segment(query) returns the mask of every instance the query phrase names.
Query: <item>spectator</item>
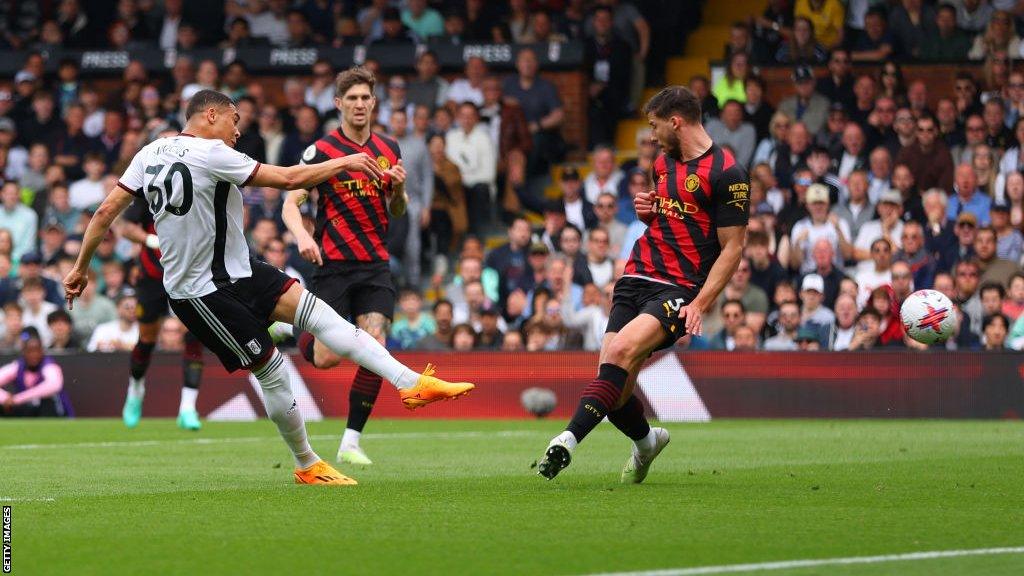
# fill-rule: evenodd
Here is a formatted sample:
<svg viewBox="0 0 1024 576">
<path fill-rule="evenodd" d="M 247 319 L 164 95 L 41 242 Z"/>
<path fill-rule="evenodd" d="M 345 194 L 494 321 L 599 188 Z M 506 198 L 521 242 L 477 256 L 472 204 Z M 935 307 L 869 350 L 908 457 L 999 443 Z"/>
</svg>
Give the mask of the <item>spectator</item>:
<svg viewBox="0 0 1024 576">
<path fill-rule="evenodd" d="M 829 308 L 823 305 L 825 288 L 824 280 L 820 275 L 813 273 L 805 276 L 801 282 L 800 299 L 802 303 L 801 314 L 801 324 L 805 326 L 811 325 L 819 334 L 819 340 L 827 340 L 827 336 L 835 320 L 835 315 Z"/>
<path fill-rule="evenodd" d="M 434 332 L 423 338 L 415 344 L 414 349 L 421 350 L 439 350 L 450 349 L 452 345 L 453 333 L 453 307 L 451 301 L 440 299 L 432 306 L 432 313 L 436 326 Z"/>
<path fill-rule="evenodd" d="M 479 325 L 477 333 L 477 341 L 474 349 L 496 351 L 500 349 L 504 339 L 504 332 L 501 326 L 502 320 L 499 309 L 495 305 L 491 304 L 484 307 L 480 312 Z"/>
<path fill-rule="evenodd" d="M 57 352 L 78 352 L 82 350 L 81 341 L 75 333 L 70 315 L 66 311 L 58 309 L 50 313 L 47 317 L 47 323 L 51 336 L 51 342 L 48 349 Z"/>
<path fill-rule="evenodd" d="M 823 296 L 822 305 L 828 308 L 832 308 L 839 294 L 842 281 L 848 277 L 835 265 L 835 255 L 832 246 L 827 239 L 822 238 L 815 243 L 812 254 L 815 265 L 815 270 L 803 278 L 813 274 L 822 278 L 823 287 L 820 291 Z"/>
<path fill-rule="evenodd" d="M 462 176 L 458 166 L 447 157 L 446 152 L 445 137 L 441 134 L 433 134 L 428 141 L 428 152 L 431 158 L 434 177 L 434 196 L 430 207 L 431 213 L 428 234 L 435 251 L 445 254 L 452 252 L 468 229 L 468 222 L 465 193 L 462 182 Z"/>
<path fill-rule="evenodd" d="M 913 280 L 913 275 L 909 265 L 905 262 L 901 261 L 894 261 L 891 271 L 892 280 L 893 300 L 898 311 L 907 297 L 916 289 Z"/>
<path fill-rule="evenodd" d="M 426 0 L 409 0 L 401 13 L 401 21 L 407 27 L 418 37 L 424 39 L 444 34 L 444 22 L 439 12 L 428 6 Z"/>
<path fill-rule="evenodd" d="M 884 238 L 896 249 L 900 248 L 903 223 L 901 219 L 902 211 L 902 199 L 896 190 L 891 190 L 882 194 L 876 209 L 880 218 L 864 223 L 861 227 L 852 247 L 852 258 L 857 261 L 859 270 L 869 269 L 872 256 L 870 249 L 876 239 Z"/>
<path fill-rule="evenodd" d="M 736 329 L 743 325 L 745 313 L 744 307 L 741 301 L 729 299 L 723 302 L 720 307 L 721 315 L 724 321 L 724 327 L 710 339 L 709 348 L 716 350 L 735 350 L 735 338 Z"/>
<path fill-rule="evenodd" d="M 1024 119 L 1018 119 L 1015 123 L 1013 131 L 1014 135 L 1012 146 L 1008 148 L 1001 158 L 999 165 L 999 171 L 1004 177 L 1008 174 L 1015 171 L 1019 172 L 1024 166 Z"/>
<path fill-rule="evenodd" d="M 454 80 L 451 84 L 447 94 L 449 108 L 453 109 L 458 105 L 468 101 L 478 106 L 483 105 L 484 101 L 482 86 L 488 72 L 485 62 L 482 58 L 474 56 L 467 59 L 464 70 L 464 77 Z M 508 90 L 504 89 L 505 93 L 508 94 Z"/>
<path fill-rule="evenodd" d="M 980 144 L 985 144 L 987 140 L 986 133 L 986 126 L 981 114 L 972 114 L 967 116 L 964 125 L 964 139 L 962 144 L 958 146 L 955 151 L 954 160 L 957 164 L 970 163 L 972 159 L 973 149 Z"/>
<path fill-rule="evenodd" d="M 58 310 L 58 306 L 45 300 L 46 290 L 40 278 L 35 277 L 26 279 L 22 286 L 20 298 L 22 309 L 22 326 L 34 328 L 39 334 L 45 348 L 50 345 L 52 338 L 47 321 L 48 314 Z"/>
<path fill-rule="evenodd" d="M 893 128 L 897 138 L 897 144 L 899 151 L 906 147 L 913 146 L 916 142 L 916 121 L 913 113 L 908 107 L 902 107 L 897 110 L 894 121 Z"/>
<path fill-rule="evenodd" d="M 768 310 L 768 300 L 766 292 L 759 286 L 751 283 L 751 272 L 752 268 L 751 261 L 747 258 L 741 258 L 739 265 L 719 297 L 719 304 L 727 300 L 738 300 L 742 302 L 744 309 L 744 324 L 751 327 L 754 331 L 759 333 L 764 325 Z M 713 325 L 715 319 L 711 319 Z"/>
<path fill-rule="evenodd" d="M 827 118 L 829 103 L 828 99 L 815 91 L 815 81 L 813 73 L 809 67 L 799 66 L 794 71 L 793 78 L 796 89 L 796 94 L 785 99 L 781 102 L 778 109 L 791 119 L 803 122 L 809 132 L 814 134 L 820 131 L 824 125 Z"/>
<path fill-rule="evenodd" d="M 408 100 L 407 95 L 407 85 L 405 79 L 400 75 L 396 74 L 391 77 L 388 82 L 388 97 L 379 105 L 378 112 L 377 121 L 385 126 L 389 125 L 392 112 L 396 110 L 403 110 L 406 114 L 407 118 L 412 116 L 414 112 L 415 104 Z"/>
<path fill-rule="evenodd" d="M 403 289 L 399 295 L 398 304 L 401 315 L 392 326 L 390 333 L 391 339 L 395 340 L 400 349 L 412 349 L 419 341 L 436 332 L 437 326 L 432 317 L 428 314 L 422 312 L 422 297 L 415 289 Z"/>
<path fill-rule="evenodd" d="M 793 227 L 791 235 L 793 248 L 791 252 L 790 267 L 803 273 L 811 273 L 815 267 L 811 252 L 814 245 L 821 238 L 828 240 L 837 254 L 841 239 L 849 238 L 850 233 L 846 222 L 833 215 L 829 215 L 829 198 L 828 189 L 822 184 L 813 184 L 807 189 L 806 198 L 809 215 L 797 222 Z M 837 258 L 836 265 L 841 265 L 842 261 Z"/>
<path fill-rule="evenodd" d="M 733 351 L 751 352 L 758 348 L 758 339 L 756 334 L 749 326 L 741 325 L 735 331 L 733 335 L 733 340 L 734 346 Z"/>
<path fill-rule="evenodd" d="M 833 213 L 849 227 L 852 237 L 857 238 L 862 226 L 871 221 L 875 211 L 874 205 L 868 199 L 868 177 L 866 172 L 858 169 L 850 174 L 847 184 L 846 192 L 848 196 L 845 203 L 840 203 L 833 209 Z"/>
<path fill-rule="evenodd" d="M 950 197 L 947 208 L 947 216 L 948 220 L 954 220 L 963 212 L 968 212 L 975 216 L 980 226 L 988 226 L 990 222 L 990 212 L 991 200 L 977 187 L 977 177 L 972 165 L 962 164 L 956 167 L 956 184 L 954 188 L 955 194 Z"/>
<path fill-rule="evenodd" d="M 797 350 L 806 352 L 809 351 L 817 351 L 821 349 L 820 334 L 813 326 L 803 326 L 798 329 L 795 341 Z"/>
<path fill-rule="evenodd" d="M 986 28 L 995 10 L 990 2 L 979 0 L 962 0 L 955 3 L 956 9 L 956 21 L 958 26 L 965 31 L 974 34 L 983 32 Z"/>
<path fill-rule="evenodd" d="M 843 128 L 841 143 L 842 147 L 840 152 L 834 159 L 832 172 L 836 174 L 841 181 L 845 182 L 853 171 L 865 168 L 868 162 L 865 146 L 865 136 L 860 126 L 855 123 L 849 123 Z"/>
<path fill-rule="evenodd" d="M 831 103 L 824 129 L 815 136 L 814 141 L 816 146 L 823 147 L 827 149 L 833 156 L 841 146 L 842 134 L 843 130 L 850 124 L 841 103 Z"/>
<path fill-rule="evenodd" d="M 333 67 L 329 59 L 321 58 L 314 63 L 312 69 L 313 78 L 309 86 L 305 90 L 304 100 L 305 104 L 314 107 L 321 116 L 331 113 L 335 110 L 334 98 L 335 94 L 334 80 L 335 76 Z"/>
<path fill-rule="evenodd" d="M 980 275 L 980 266 L 975 259 L 959 261 L 954 269 L 955 273 L 952 300 L 960 309 L 967 318 L 969 322 L 967 326 L 970 332 L 979 337 L 982 333 L 982 307 L 978 291 Z M 935 284 L 938 288 L 938 277 Z"/>
<path fill-rule="evenodd" d="M 866 308 L 859 315 L 855 329 L 847 350 L 853 351 L 858 350 L 869 350 L 875 347 L 879 338 L 882 319 L 878 312 L 871 308 Z"/>
<path fill-rule="evenodd" d="M 295 117 L 295 130 L 287 133 L 282 141 L 280 151 L 280 163 L 287 165 L 298 164 L 304 151 L 321 137 L 322 132 L 319 126 L 319 118 L 316 108 L 303 104 L 298 110 Z"/>
<path fill-rule="evenodd" d="M 564 141 L 559 133 L 565 116 L 561 100 L 556 89 L 552 83 L 538 76 L 538 61 L 536 53 L 531 49 L 525 48 L 520 50 L 516 57 L 516 74 L 505 79 L 502 90 L 506 95 L 518 101 L 522 108 L 534 141 L 529 159 L 527 172 L 530 177 L 546 173 L 550 163 L 560 161 L 564 155 Z"/>
<path fill-rule="evenodd" d="M 108 191 L 103 185 L 102 179 L 106 169 L 102 154 L 98 152 L 91 152 L 85 155 L 83 165 L 85 177 L 72 183 L 69 189 L 69 199 L 71 206 L 79 210 L 94 209 L 103 201 Z"/>
<path fill-rule="evenodd" d="M 735 100 L 729 100 L 722 105 L 720 120 L 712 120 L 705 125 L 709 135 L 719 146 L 729 146 L 733 151 L 737 162 L 744 167 L 748 166 L 753 156 L 756 139 L 756 131 L 752 125 L 743 121 L 743 107 L 741 103 Z"/>
<path fill-rule="evenodd" d="M 509 294 L 514 290 L 520 287 L 531 272 L 528 262 L 527 250 L 530 244 L 530 224 L 522 215 L 514 218 L 508 228 L 508 242 L 492 250 L 488 253 L 485 261 L 486 267 L 495 270 L 500 280 L 498 300 L 499 305 L 504 309 Z"/>
<path fill-rule="evenodd" d="M 763 79 L 757 76 L 751 76 L 746 82 L 746 100 L 743 110 L 743 120 L 754 126 L 756 133 L 756 143 L 770 136 L 769 126 L 775 112 L 774 108 L 769 104 L 765 98 L 766 85 Z M 650 137 L 644 140 L 650 141 Z"/>
<path fill-rule="evenodd" d="M 924 34 L 920 39 L 918 58 L 922 60 L 950 62 L 965 60 L 971 48 L 972 41 L 966 32 L 958 28 L 957 8 L 950 4 L 940 4 L 936 10 L 935 19 L 935 33 Z M 961 2 L 961 7 L 966 3 Z"/>
<path fill-rule="evenodd" d="M 609 257 L 610 243 L 609 233 L 603 227 L 597 227 L 590 231 L 587 240 L 588 247 L 585 255 L 592 282 L 600 291 L 614 282 L 614 261 Z"/>
<path fill-rule="evenodd" d="M 995 188 L 997 172 L 995 169 L 992 148 L 985 144 L 980 144 L 975 146 L 972 156 L 972 166 L 979 183 L 979 187 L 984 194 L 990 198 L 995 197 Z"/>
<path fill-rule="evenodd" d="M 589 269 L 586 255 L 582 253 L 581 249 L 582 241 L 582 234 L 581 230 L 571 223 L 567 223 L 561 230 L 559 234 L 559 244 L 560 250 L 569 260 L 572 264 L 573 272 L 572 283 L 582 286 L 593 282 Z"/>
<path fill-rule="evenodd" d="M 60 366 L 44 353 L 44 346 L 35 330 L 28 329 L 20 334 L 21 352 L 20 358 L 0 368 L 0 406 L 4 417 L 60 417 L 73 415 L 70 403 L 63 391 L 63 374 Z M 5 391 L 2 387 L 14 384 L 12 392 Z"/>
<path fill-rule="evenodd" d="M 926 189 L 937 187 L 947 190 L 953 187 L 954 174 L 952 160 L 948 150 L 942 142 L 937 139 L 937 127 L 934 118 L 930 116 L 923 116 L 917 120 L 916 143 L 900 150 L 897 160 L 897 164 L 906 164 L 910 170 L 919 189 Z M 958 167 L 957 175 L 961 174 Z"/>
<path fill-rule="evenodd" d="M 712 90 L 719 108 L 723 107 L 727 101 L 734 100 L 743 104 L 746 98 L 745 89 L 745 83 L 749 73 L 749 67 L 748 56 L 744 53 L 736 53 L 731 56 L 725 70 L 725 74 L 716 82 Z"/>
<path fill-rule="evenodd" d="M 769 238 L 767 233 L 763 231 L 754 231 L 748 230 L 745 256 L 749 259 L 750 267 L 750 282 L 760 288 L 766 294 L 774 294 L 778 284 L 786 280 L 787 276 L 785 270 L 773 256 L 769 248 Z"/>
<path fill-rule="evenodd" d="M 1003 301 L 1006 295 L 1005 288 L 1000 284 L 991 281 L 987 282 L 983 282 L 979 290 L 983 317 L 995 314 L 1001 313 Z"/>
<path fill-rule="evenodd" d="M 416 77 L 407 84 L 407 97 L 412 104 L 427 106 L 430 111 L 442 106 L 448 101 L 449 83 L 439 75 L 440 68 L 436 54 L 429 50 L 420 53 L 416 61 Z"/>
<path fill-rule="evenodd" d="M 862 61 L 877 62 L 898 54 L 896 41 L 889 29 L 885 9 L 879 5 L 867 10 L 864 21 L 864 32 L 852 41 L 850 54 L 853 61 Z"/>
<path fill-rule="evenodd" d="M 405 239 L 403 263 L 406 281 L 413 286 L 418 286 L 420 281 L 421 232 L 429 226 L 433 199 L 434 178 L 432 162 L 424 141 L 408 133 L 408 117 L 404 111 L 398 110 L 391 114 L 390 123 L 391 133 L 398 143 L 402 152 L 402 159 L 406 172 L 406 192 L 409 198 L 407 213 L 408 232 Z"/>
<path fill-rule="evenodd" d="M 817 33 L 819 39 L 826 48 L 830 49 L 841 44 L 843 39 L 843 25 L 845 18 L 845 10 L 842 4 L 837 0 L 797 0 L 793 12 L 795 18 L 803 17 L 812 22 Z"/>
<path fill-rule="evenodd" d="M 788 148 L 787 143 L 790 121 L 788 116 L 779 110 L 772 115 L 768 128 L 768 135 L 760 140 L 754 154 L 752 162 L 755 165 L 765 162 L 775 172 L 779 151 Z"/>
<path fill-rule="evenodd" d="M 999 258 L 997 254 L 997 238 L 996 231 L 990 226 L 982 226 L 977 230 L 974 241 L 974 251 L 982 273 L 980 280 L 982 283 L 989 282 L 994 282 L 1006 287 L 1012 275 L 1021 269 L 1017 262 Z"/>
<path fill-rule="evenodd" d="M 835 351 L 842 351 L 848 349 L 855 335 L 858 312 L 857 304 L 854 298 L 848 295 L 840 295 L 836 300 L 834 307 L 836 321 L 830 337 L 830 342 L 829 349 Z"/>
<path fill-rule="evenodd" d="M 1002 304 L 1001 312 L 1007 316 L 1012 322 L 1017 320 L 1024 312 L 1024 272 L 1017 272 L 1011 278 L 1006 297 Z"/>
<path fill-rule="evenodd" d="M 602 290 L 593 284 L 586 285 L 583 289 L 583 306 L 578 310 L 573 309 L 571 294 L 571 283 L 563 283 L 563 289 L 559 298 L 559 306 L 563 327 L 583 335 L 582 348 L 589 351 L 597 351 L 601 349 L 608 320 L 609 303 Z"/>
<path fill-rule="evenodd" d="M 448 131 L 445 141 L 447 157 L 459 167 L 466 196 L 466 200 L 470 231 L 476 234 L 483 233 L 491 221 L 492 191 L 496 173 L 496 154 L 491 141 L 484 128 L 479 125 L 479 110 L 473 103 L 465 102 L 458 108 L 459 127 Z"/>
<path fill-rule="evenodd" d="M 870 244 L 870 263 L 859 268 L 855 277 L 859 290 L 858 303 L 863 305 L 874 290 L 878 287 L 891 284 L 891 271 L 893 248 L 892 244 L 887 238 L 878 238 Z"/>
<path fill-rule="evenodd" d="M 977 35 L 968 54 L 968 58 L 972 60 L 981 60 L 985 58 L 991 53 L 998 51 L 1002 51 L 1009 54 L 1020 54 L 1020 39 L 1014 30 L 1013 16 L 1008 12 L 1001 10 L 997 10 L 992 15 L 984 32 Z"/>
<path fill-rule="evenodd" d="M 19 187 L 17 181 L 6 181 L 0 189 L 0 229 L 5 229 L 10 232 L 13 243 L 10 255 L 13 260 L 18 260 L 26 253 L 33 249 L 36 240 L 38 221 L 36 213 L 30 208 L 21 203 Z"/>
<path fill-rule="evenodd" d="M 507 352 L 518 352 L 525 351 L 525 344 L 522 333 L 516 329 L 505 332 L 502 341 L 501 350 Z"/>
<path fill-rule="evenodd" d="M 126 352 L 132 350 L 138 338 L 138 323 L 136 319 L 136 312 L 137 300 L 133 293 L 126 292 L 121 294 L 117 300 L 117 319 L 97 325 L 90 338 L 86 348 L 88 352 L 110 352 L 121 351 Z"/>
<path fill-rule="evenodd" d="M 779 306 L 779 331 L 776 335 L 766 339 L 763 346 L 765 350 L 773 351 L 792 350 L 796 350 L 797 346 L 795 341 L 800 324 L 800 309 L 795 301 L 786 301 Z"/>
<path fill-rule="evenodd" d="M 937 270 L 937 260 L 933 253 L 927 250 L 924 243 L 924 234 L 922 225 L 914 220 L 904 224 L 901 234 L 902 247 L 895 253 L 894 262 L 904 262 L 910 267 L 914 285 L 922 289 L 931 287 Z"/>
<path fill-rule="evenodd" d="M 452 337 L 451 348 L 457 352 L 467 352 L 472 350 L 476 347 L 478 336 L 476 332 L 470 324 L 466 323 L 459 323 L 454 326 Z"/>
<path fill-rule="evenodd" d="M 890 23 L 893 34 L 904 55 L 915 58 L 919 58 L 921 54 L 921 47 L 927 37 L 935 38 L 941 32 L 936 22 L 936 14 L 932 7 L 922 3 L 922 0 L 903 0 L 900 4 L 893 9 L 890 16 Z M 955 28 L 955 14 L 947 14 L 953 20 L 951 28 Z"/>
<path fill-rule="evenodd" d="M 76 336 L 82 340 L 88 340 L 90 336 L 98 325 L 112 321 L 117 318 L 117 309 L 114 303 L 103 295 L 97 293 L 97 282 L 96 273 L 92 270 L 88 270 L 88 276 L 89 282 L 80 297 L 76 300 L 74 308 L 69 311 L 72 318 Z"/>
<path fill-rule="evenodd" d="M 794 21 L 792 36 L 778 48 L 774 58 L 775 62 L 782 64 L 796 64 L 817 65 L 826 61 L 828 57 L 828 51 L 820 44 L 815 36 L 815 29 L 812 21 L 804 17 L 797 17 Z"/>
<path fill-rule="evenodd" d="M 688 88 L 696 95 L 700 102 L 700 106 L 702 114 L 702 121 L 706 121 L 710 118 L 717 116 L 718 112 L 718 106 L 716 97 L 711 92 L 711 87 L 709 79 L 705 76 L 701 75 L 693 75 L 688 82 Z"/>
<path fill-rule="evenodd" d="M 549 44 L 552 43 L 564 43 L 569 41 L 568 36 L 560 31 L 555 29 L 552 20 L 552 16 L 548 11 L 540 10 L 532 14 L 529 32 L 525 39 L 527 43 Z"/>
<path fill-rule="evenodd" d="M 603 146 L 595 149 L 592 156 L 592 170 L 583 183 L 585 199 L 592 204 L 596 202 L 599 195 L 605 192 L 617 195 L 621 182 L 624 177 L 624 173 L 615 166 L 615 153 L 612 148 Z"/>
<path fill-rule="evenodd" d="M 281 163 L 280 157 L 285 136 L 282 127 L 282 122 L 280 114 L 277 108 L 272 105 L 268 104 L 261 107 L 258 122 L 259 129 L 258 132 L 265 144 L 265 157 L 268 163 Z"/>
<path fill-rule="evenodd" d="M 614 194 L 606 192 L 602 192 L 593 206 L 596 217 L 596 227 L 604 230 L 609 238 L 609 246 L 610 254 L 617 254 L 622 250 L 628 226 L 616 219 L 618 208 L 618 200 Z M 644 173 L 631 173 L 629 177 L 630 185 L 633 186 L 634 179 L 646 186 L 647 179 Z"/>
<path fill-rule="evenodd" d="M 620 118 L 624 116 L 630 107 L 630 83 L 632 60 L 627 42 L 615 33 L 613 26 L 613 10 L 604 6 L 599 6 L 592 15 L 593 33 L 587 40 L 585 46 L 584 69 L 590 71 L 588 95 L 589 145 L 591 149 L 600 144 L 610 144 L 615 141 L 616 127 Z"/>
<path fill-rule="evenodd" d="M 1007 350 L 1007 336 L 1009 332 L 1010 322 L 1006 316 L 1000 313 L 987 315 L 983 320 L 983 329 L 984 351 L 1003 351 Z"/>
<path fill-rule="evenodd" d="M 1013 227 L 1010 222 L 1010 207 L 1006 202 L 996 201 L 991 204 L 990 213 L 991 225 L 997 236 L 997 254 L 998 258 L 1014 262 L 1019 262 L 1024 251 L 1024 239 L 1019 230 Z"/>
<path fill-rule="evenodd" d="M 595 228 L 598 222 L 593 205 L 585 198 L 581 196 L 582 188 L 577 170 L 570 166 L 563 169 L 560 186 L 563 196 L 562 200 L 564 205 L 566 221 L 580 230 L 589 230 Z"/>
<path fill-rule="evenodd" d="M 1002 150 L 1008 149 L 1014 141 L 1014 135 L 1005 124 L 1005 113 L 1004 104 L 1001 97 L 994 96 L 985 101 L 983 108 L 983 119 L 986 129 L 986 138 L 985 142 L 988 146 Z"/>
<path fill-rule="evenodd" d="M 1004 194 L 1004 202 L 1009 205 L 1010 222 L 1013 227 L 1018 228 L 1024 223 L 1024 174 L 1016 172 L 1011 172 L 1006 178 Z"/>
</svg>

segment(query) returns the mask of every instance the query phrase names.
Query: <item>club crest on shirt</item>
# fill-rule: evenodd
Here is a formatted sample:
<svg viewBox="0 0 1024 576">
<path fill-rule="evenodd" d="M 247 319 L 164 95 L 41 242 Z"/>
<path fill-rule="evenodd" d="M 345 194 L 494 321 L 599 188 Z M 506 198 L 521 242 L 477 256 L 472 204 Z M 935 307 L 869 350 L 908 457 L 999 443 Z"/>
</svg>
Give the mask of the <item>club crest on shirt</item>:
<svg viewBox="0 0 1024 576">
<path fill-rule="evenodd" d="M 377 156 L 377 162 L 380 167 L 384 170 L 390 170 L 391 164 L 387 157 L 383 156 Z"/>
<path fill-rule="evenodd" d="M 700 183 L 699 178 L 696 174 L 691 174 L 687 176 L 684 182 L 684 186 L 687 191 L 692 193 L 698 188 Z"/>
<path fill-rule="evenodd" d="M 311 161 L 315 157 L 317 150 L 315 144 L 310 144 L 304 151 L 302 156 L 302 160 L 307 162 Z"/>
</svg>

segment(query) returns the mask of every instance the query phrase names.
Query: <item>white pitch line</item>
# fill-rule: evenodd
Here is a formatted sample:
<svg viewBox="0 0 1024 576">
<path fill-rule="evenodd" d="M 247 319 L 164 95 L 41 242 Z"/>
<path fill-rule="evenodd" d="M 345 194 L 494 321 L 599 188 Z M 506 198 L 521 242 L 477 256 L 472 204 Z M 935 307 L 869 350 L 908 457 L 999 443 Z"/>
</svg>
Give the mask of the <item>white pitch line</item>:
<svg viewBox="0 0 1024 576">
<path fill-rule="evenodd" d="M 0 497 L 0 502 L 53 502 L 56 500 L 53 498 L 24 498 L 4 497 Z"/>
<path fill-rule="evenodd" d="M 1024 554 L 1024 546 L 1013 547 L 919 552 L 887 555 L 823 559 L 796 560 L 758 563 L 655 570 L 606 573 L 593 574 L 588 576 L 690 576 L 767 571 L 827 566 L 862 564 L 870 564 L 974 556 L 1017 554 Z"/>
<path fill-rule="evenodd" d="M 204 445 L 274 441 L 280 440 L 275 436 L 263 437 L 203 438 L 164 440 L 119 441 L 40 444 L 19 444 L 0 446 L 0 449 L 11 450 L 24 450 L 78 448 L 115 448 L 148 447 L 166 445 Z M 408 439 L 437 439 L 496 438 L 530 436 L 538 433 L 520 430 L 506 430 L 493 432 L 477 431 L 451 432 L 365 433 L 362 438 L 369 439 L 403 440 Z M 315 435 L 309 437 L 312 441 L 340 439 L 340 435 Z"/>
</svg>

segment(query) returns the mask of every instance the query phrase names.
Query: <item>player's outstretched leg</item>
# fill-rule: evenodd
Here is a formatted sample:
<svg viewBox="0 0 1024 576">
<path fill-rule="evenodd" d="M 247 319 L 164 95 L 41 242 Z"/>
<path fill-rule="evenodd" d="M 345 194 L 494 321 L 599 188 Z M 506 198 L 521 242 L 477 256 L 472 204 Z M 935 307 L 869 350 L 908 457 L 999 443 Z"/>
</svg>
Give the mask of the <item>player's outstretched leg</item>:
<svg viewBox="0 0 1024 576">
<path fill-rule="evenodd" d="M 126 427 L 131 428 L 136 427 L 141 419 L 143 401 L 145 393 L 145 375 L 151 362 L 153 351 L 156 345 L 155 341 L 145 341 L 140 337 L 133 349 L 130 356 L 130 378 L 125 401 L 122 412 L 123 421 Z"/>
<path fill-rule="evenodd" d="M 429 363 L 423 373 L 418 375 L 397 360 L 374 338 L 338 315 L 335 310 L 308 291 L 303 290 L 296 307 L 293 323 L 296 328 L 307 331 L 334 353 L 350 359 L 363 367 L 389 381 L 397 388 L 406 408 L 415 409 L 436 401 L 453 399 L 467 394 L 474 388 L 473 384 L 464 382 L 456 383 L 444 381 L 434 376 L 434 367 Z"/>
<path fill-rule="evenodd" d="M 598 376 L 585 388 L 581 395 L 576 412 L 567 426 L 566 430 L 551 440 L 543 457 L 538 464 L 538 473 L 548 479 L 552 479 L 571 462 L 572 454 L 578 443 L 586 437 L 618 403 L 628 377 L 627 371 L 619 366 L 609 363 L 601 363 Z"/>
<path fill-rule="evenodd" d="M 268 360 L 252 371 L 262 389 L 265 408 L 270 419 L 277 425 L 279 432 L 291 451 L 296 463 L 294 474 L 295 483 L 302 484 L 353 485 L 356 481 L 343 475 L 318 457 L 309 444 L 304 422 L 290 387 L 288 376 L 281 353 L 275 349 Z"/>
<path fill-rule="evenodd" d="M 349 410 L 345 431 L 342 438 L 337 455 L 338 462 L 342 462 L 360 465 L 371 465 L 372 462 L 360 446 L 360 437 L 369 417 L 380 390 L 383 379 L 378 375 L 363 367 L 359 367 L 354 377 L 349 396 Z"/>
<path fill-rule="evenodd" d="M 188 430 L 198 430 L 202 427 L 196 407 L 196 401 L 203 368 L 203 346 L 191 332 L 187 332 L 185 336 L 185 349 L 183 355 L 183 380 L 177 425 L 181 428 Z"/>
<path fill-rule="evenodd" d="M 667 429 L 657 427 L 652 428 L 645 419 L 643 404 L 635 395 L 630 395 L 627 401 L 620 407 L 608 413 L 608 420 L 633 441 L 633 447 L 624 467 L 620 478 L 623 483 L 641 483 L 645 479 L 654 460 L 668 443 L 670 439 Z"/>
</svg>

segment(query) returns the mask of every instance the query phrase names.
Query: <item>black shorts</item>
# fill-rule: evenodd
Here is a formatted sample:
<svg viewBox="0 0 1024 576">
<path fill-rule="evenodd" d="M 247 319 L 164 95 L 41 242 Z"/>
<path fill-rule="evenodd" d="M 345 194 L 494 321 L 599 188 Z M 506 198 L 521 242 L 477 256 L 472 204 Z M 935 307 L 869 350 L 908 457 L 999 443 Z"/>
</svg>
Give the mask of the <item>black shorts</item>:
<svg viewBox="0 0 1024 576">
<path fill-rule="evenodd" d="M 646 313 L 658 319 L 665 333 L 665 338 L 654 350 L 660 350 L 673 346 L 676 340 L 686 334 L 685 323 L 678 316 L 679 309 L 692 300 L 693 293 L 678 286 L 627 276 L 619 279 L 614 288 L 612 306 L 606 332 L 618 332 L 641 313 Z"/>
<path fill-rule="evenodd" d="M 390 320 L 393 316 L 396 300 L 396 293 L 387 261 L 373 263 L 330 263 L 317 270 L 314 276 L 312 293 L 329 305 L 341 316 L 354 324 L 359 316 L 372 312 L 380 313 Z"/>
<path fill-rule="evenodd" d="M 171 308 L 188 329 L 210 350 L 215 353 L 229 372 L 261 364 L 275 349 L 267 329 L 272 322 L 270 318 L 279 298 L 296 280 L 263 261 L 251 260 L 252 276 L 223 287 L 210 294 L 198 298 L 182 299 L 170 299 Z"/>
<path fill-rule="evenodd" d="M 143 324 L 153 323 L 169 315 L 169 298 L 161 280 L 142 276 L 135 286 L 137 301 L 137 308 L 136 313 L 138 321 Z"/>
</svg>

